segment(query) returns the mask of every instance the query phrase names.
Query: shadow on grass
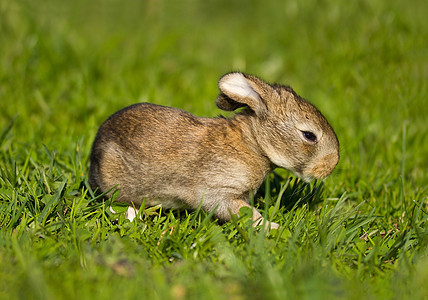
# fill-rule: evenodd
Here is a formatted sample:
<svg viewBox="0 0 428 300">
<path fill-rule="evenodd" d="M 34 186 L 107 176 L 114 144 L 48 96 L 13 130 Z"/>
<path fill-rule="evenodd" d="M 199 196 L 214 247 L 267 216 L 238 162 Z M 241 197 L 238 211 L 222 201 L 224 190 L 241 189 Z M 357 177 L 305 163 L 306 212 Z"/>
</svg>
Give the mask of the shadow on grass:
<svg viewBox="0 0 428 300">
<path fill-rule="evenodd" d="M 275 203 L 279 197 L 281 198 L 279 206 L 284 208 L 287 212 L 294 208 L 306 205 L 311 209 L 315 209 L 318 204 L 323 202 L 324 200 L 323 196 L 325 188 L 324 182 L 316 180 L 309 183 L 305 182 L 299 178 L 293 177 L 285 178 L 273 171 L 265 180 L 265 184 L 260 187 L 256 195 L 255 199 L 258 199 L 263 202 L 269 201 L 271 205 Z"/>
</svg>

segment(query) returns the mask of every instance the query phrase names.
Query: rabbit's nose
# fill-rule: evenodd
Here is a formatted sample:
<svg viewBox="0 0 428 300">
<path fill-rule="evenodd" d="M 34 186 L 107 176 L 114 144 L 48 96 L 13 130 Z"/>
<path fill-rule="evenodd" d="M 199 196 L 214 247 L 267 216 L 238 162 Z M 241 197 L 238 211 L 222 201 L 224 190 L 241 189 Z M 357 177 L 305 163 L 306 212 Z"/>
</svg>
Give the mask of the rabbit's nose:
<svg viewBox="0 0 428 300">
<path fill-rule="evenodd" d="M 312 168 L 310 173 L 316 178 L 323 179 L 330 175 L 336 166 L 339 160 L 339 156 L 338 153 L 334 152 L 325 156 L 317 163 L 315 167 Z"/>
</svg>

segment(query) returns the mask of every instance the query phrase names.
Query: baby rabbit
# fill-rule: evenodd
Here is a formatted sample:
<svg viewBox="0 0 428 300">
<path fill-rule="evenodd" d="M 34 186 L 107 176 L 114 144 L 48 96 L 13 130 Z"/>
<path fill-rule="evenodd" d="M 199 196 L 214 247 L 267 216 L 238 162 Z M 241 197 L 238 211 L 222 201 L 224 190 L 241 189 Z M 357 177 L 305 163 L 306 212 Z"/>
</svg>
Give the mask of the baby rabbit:
<svg viewBox="0 0 428 300">
<path fill-rule="evenodd" d="M 134 104 L 115 113 L 101 125 L 94 141 L 90 158 L 90 172 L 89 181 L 92 188 L 104 193 L 117 186 L 120 192 L 117 200 L 139 207 L 145 199 L 146 206 L 162 204 L 164 208 L 196 208 L 200 205 L 207 213 L 215 209 L 214 216 L 223 221 L 229 221 L 232 214 L 238 214 L 241 207 L 252 207 L 254 226 L 263 223 L 262 215 L 249 204 L 250 193 L 255 193 L 268 173 L 276 167 L 281 167 L 289 170 L 306 181 L 316 178 L 325 178 L 332 172 L 339 160 L 339 144 L 335 132 L 317 108 L 299 96 L 289 87 L 277 84 L 269 84 L 254 76 L 233 72 L 222 76 L 218 84 L 220 91 L 216 104 L 221 110 L 230 111 L 243 107 L 241 111 L 230 118 L 200 118 L 182 110 L 148 103 Z M 267 223 L 269 228 L 279 228 L 277 223 Z"/>
</svg>

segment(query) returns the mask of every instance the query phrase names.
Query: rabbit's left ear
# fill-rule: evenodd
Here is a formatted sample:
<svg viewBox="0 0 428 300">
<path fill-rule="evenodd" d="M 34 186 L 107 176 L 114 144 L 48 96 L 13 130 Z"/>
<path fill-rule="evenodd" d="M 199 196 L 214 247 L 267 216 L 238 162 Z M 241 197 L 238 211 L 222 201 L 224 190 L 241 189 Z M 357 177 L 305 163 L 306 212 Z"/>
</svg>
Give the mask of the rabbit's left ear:
<svg viewBox="0 0 428 300">
<path fill-rule="evenodd" d="M 216 103 L 219 108 L 224 110 L 231 111 L 241 107 L 247 106 L 253 110 L 258 116 L 264 115 L 267 111 L 267 107 L 265 101 L 266 98 L 268 98 L 270 93 L 274 92 L 271 86 L 260 79 L 256 77 L 237 72 L 224 75 L 219 82 L 219 88 L 222 93 L 218 97 Z"/>
</svg>

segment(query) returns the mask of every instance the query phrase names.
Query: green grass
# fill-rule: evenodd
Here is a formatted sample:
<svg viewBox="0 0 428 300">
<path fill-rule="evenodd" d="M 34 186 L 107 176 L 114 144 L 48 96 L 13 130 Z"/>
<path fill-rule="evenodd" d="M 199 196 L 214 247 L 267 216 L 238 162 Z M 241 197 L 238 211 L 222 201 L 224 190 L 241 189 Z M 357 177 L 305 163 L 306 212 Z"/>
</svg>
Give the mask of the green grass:
<svg viewBox="0 0 428 300">
<path fill-rule="evenodd" d="M 126 299 L 130 298 L 180 299 L 428 299 L 428 133 L 427 126 L 428 30 L 426 1 L 272 1 L 173 1 L 25 1 L 1 0 L 0 5 L 0 299 Z M 264 214 L 282 226 L 269 234 L 253 229 L 247 213 L 222 226 L 203 212 L 183 211 L 163 211 L 157 207 L 140 211 L 142 219 L 131 224 L 122 214 L 114 216 L 108 210 L 111 201 L 101 202 L 88 189 L 88 156 L 97 128 L 110 114 L 129 104 L 145 101 L 182 108 L 200 116 L 214 116 L 221 113 L 215 106 L 218 77 L 231 70 L 240 70 L 257 75 L 269 81 L 287 84 L 322 110 L 337 132 L 341 145 L 341 160 L 336 171 L 323 183 L 317 182 L 306 185 L 283 170 L 276 170 L 254 198 L 255 203 Z"/>
</svg>

